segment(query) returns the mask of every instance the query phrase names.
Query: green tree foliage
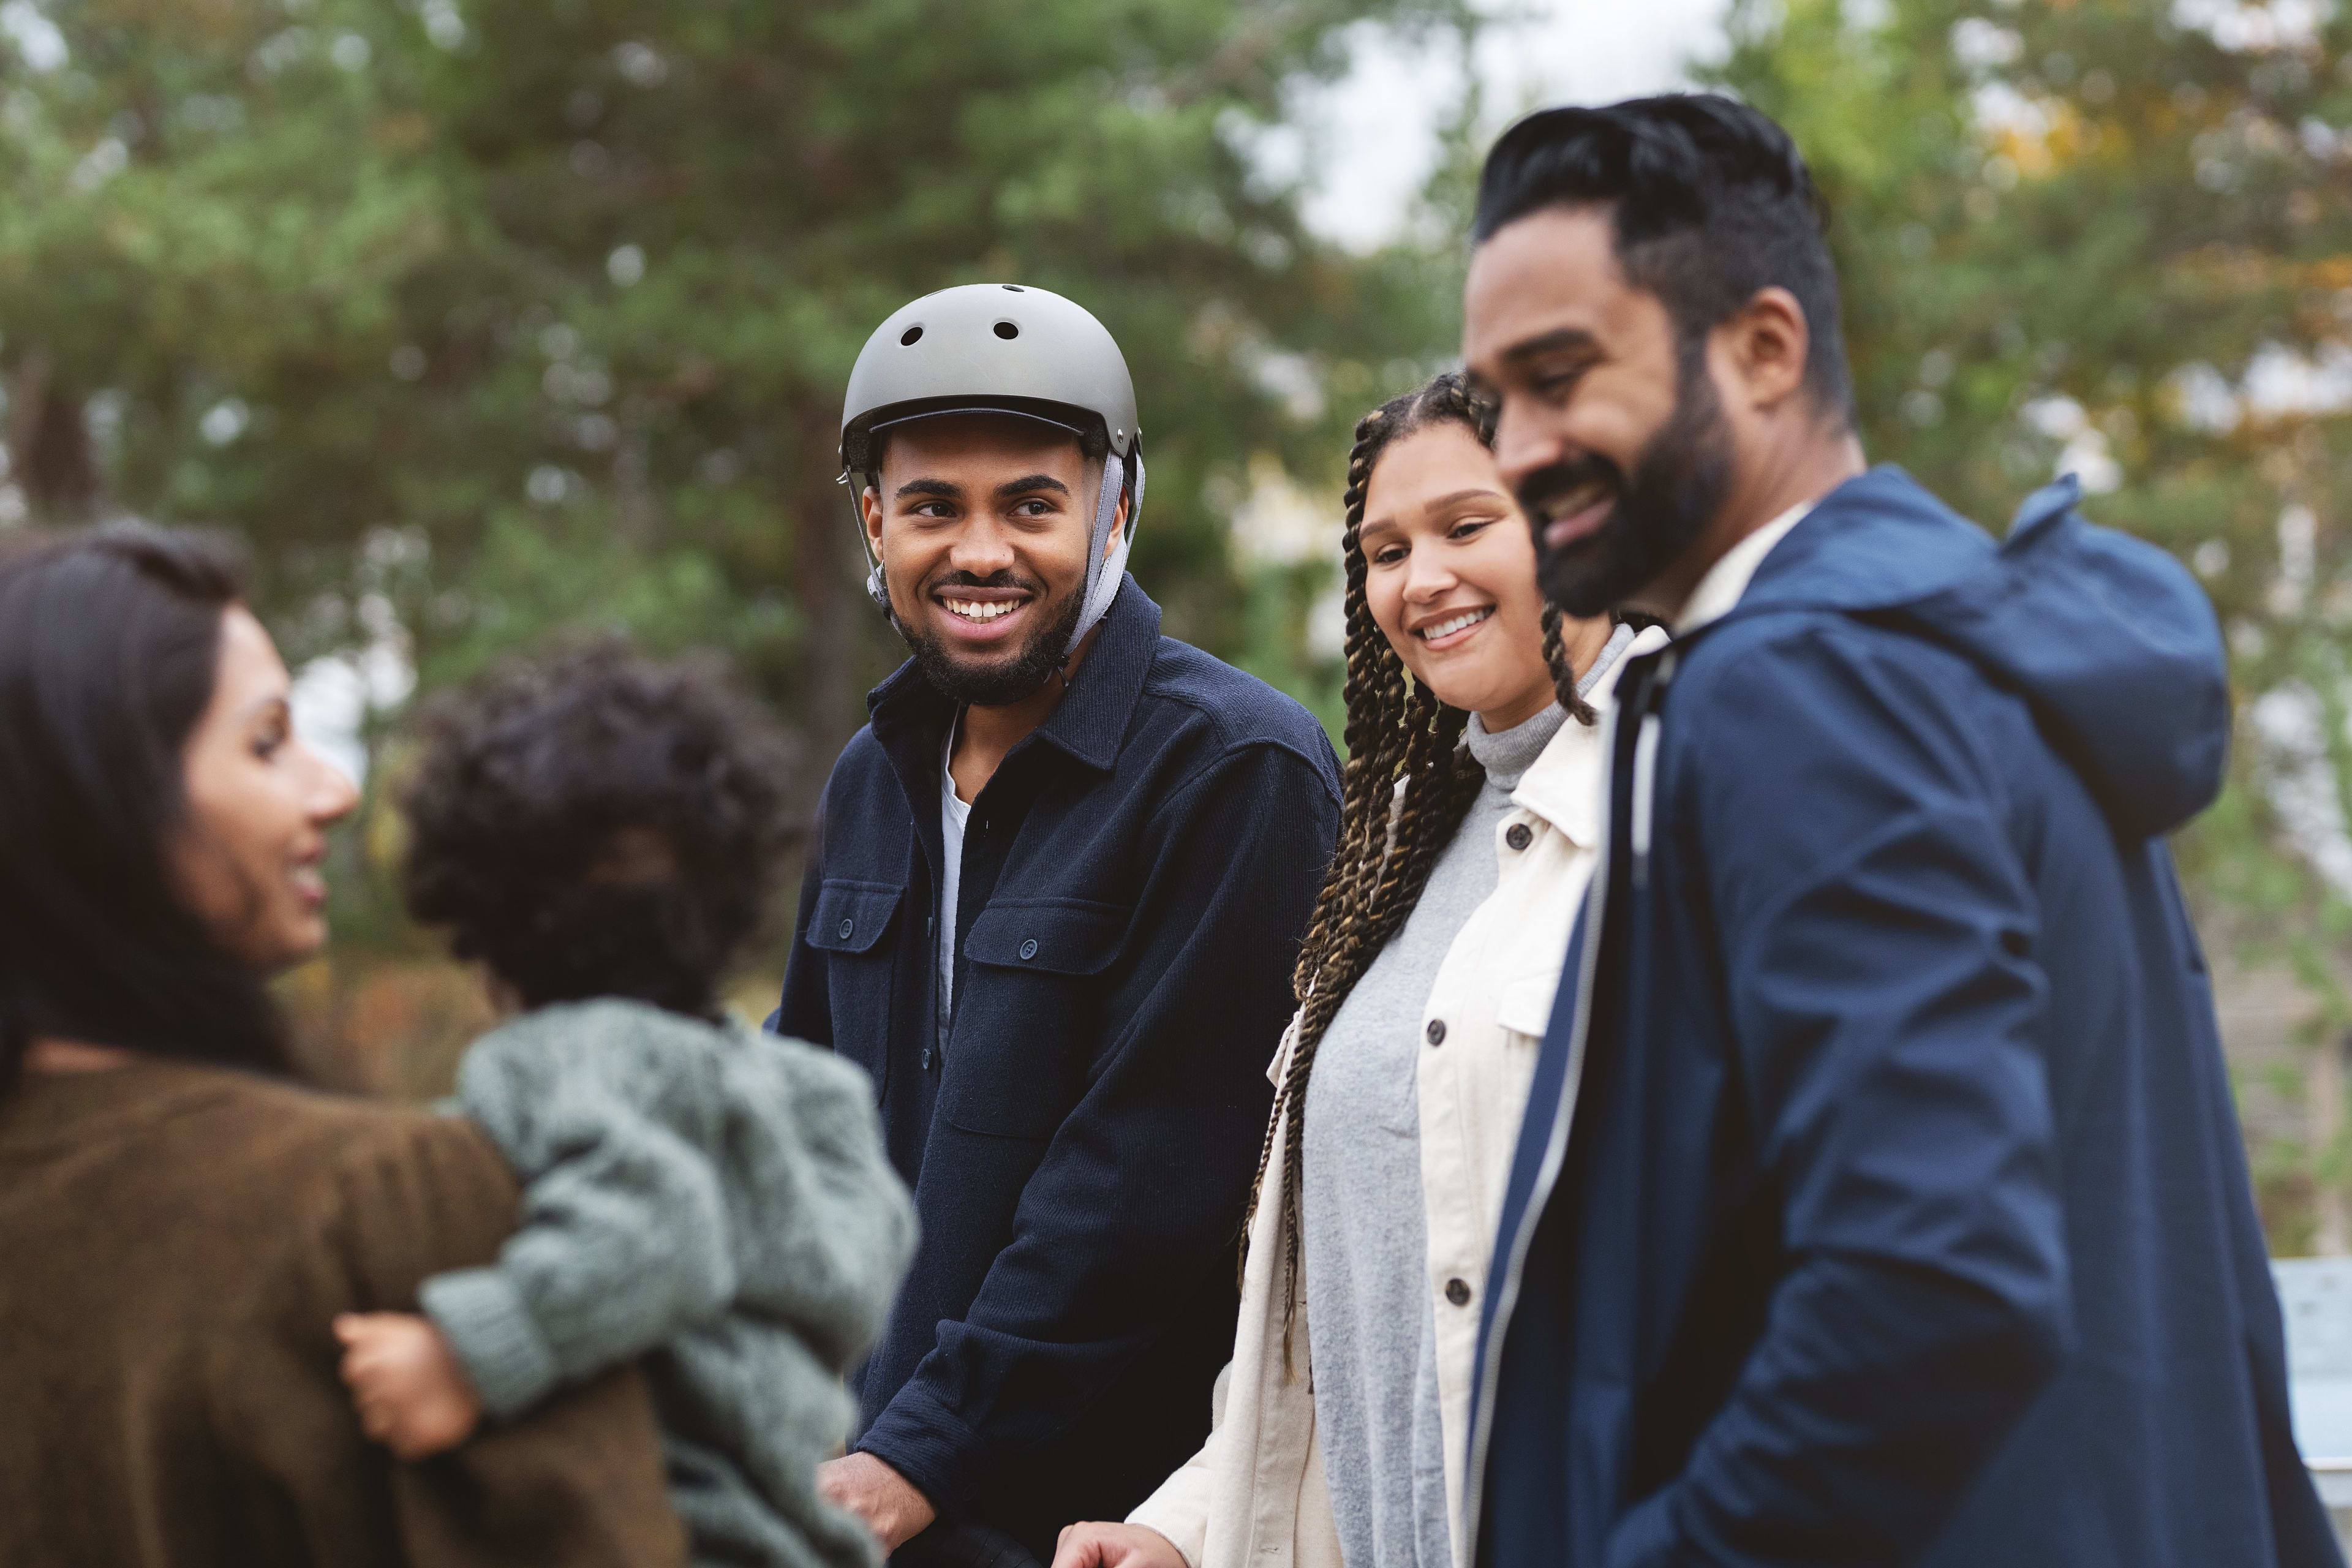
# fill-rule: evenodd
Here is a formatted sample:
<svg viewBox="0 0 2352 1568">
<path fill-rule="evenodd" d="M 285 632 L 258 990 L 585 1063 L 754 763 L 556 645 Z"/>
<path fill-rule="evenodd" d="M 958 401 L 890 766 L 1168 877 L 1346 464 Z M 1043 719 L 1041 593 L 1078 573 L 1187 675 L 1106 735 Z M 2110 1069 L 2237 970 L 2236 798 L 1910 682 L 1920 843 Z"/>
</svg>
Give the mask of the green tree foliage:
<svg viewBox="0 0 2352 1568">
<path fill-rule="evenodd" d="M 1140 389 L 1153 484 L 1135 560 L 1181 634 L 1230 652 L 1252 636 L 1252 596 L 1227 561 L 1224 505 L 1254 451 L 1327 470 L 1353 409 L 1329 409 L 1318 391 L 1325 366 L 1387 363 L 1444 343 L 1453 306 L 1413 255 L 1354 258 L 1302 229 L 1293 190 L 1255 173 L 1247 149 L 1285 114 L 1292 83 L 1336 68 L 1339 28 L 1367 16 L 1440 30 L 1465 23 L 1456 0 L 928 0 L 690 5 L 602 0 L 16 0 L 14 51 L 0 49 L 0 352 L 15 482 L 38 515 L 58 521 L 116 511 L 235 527 L 268 568 L 265 608 L 298 658 L 398 635 L 429 686 L 559 625 L 624 624 L 652 642 L 724 646 L 812 730 L 819 762 L 863 718 L 859 694 L 897 652 L 856 587 L 863 567 L 833 448 L 843 383 L 871 325 L 915 293 L 965 281 L 1021 279 L 1069 293 L 1102 316 L 1124 345 Z"/>
<path fill-rule="evenodd" d="M 1874 458 L 1898 460 L 1964 510 L 1997 527 L 2024 491 L 2063 465 L 2084 474 L 2093 516 L 2171 548 L 2206 581 L 2230 634 L 2240 723 L 2230 792 L 2177 846 L 2208 932 L 2248 957 L 2288 961 L 2321 1006 L 2307 1034 L 2305 1131 L 2256 1128 L 2276 1240 L 2308 1242 L 2314 1224 L 2344 1247 L 2343 1193 L 2352 1168 L 2340 1108 L 2352 846 L 2346 838 L 2352 552 L 2347 461 L 2352 433 L 2352 16 L 2325 8 L 2082 0 L 2062 3 L 1740 1 L 1719 79 L 1790 127 L 1830 198 L 1864 432 Z"/>
</svg>

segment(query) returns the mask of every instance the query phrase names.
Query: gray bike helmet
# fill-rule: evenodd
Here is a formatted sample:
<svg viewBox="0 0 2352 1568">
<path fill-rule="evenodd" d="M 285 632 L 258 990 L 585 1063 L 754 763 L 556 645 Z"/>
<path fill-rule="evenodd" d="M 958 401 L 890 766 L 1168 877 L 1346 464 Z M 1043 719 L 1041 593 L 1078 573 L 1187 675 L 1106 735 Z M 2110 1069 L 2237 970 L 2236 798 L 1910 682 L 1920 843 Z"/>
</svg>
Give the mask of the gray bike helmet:
<svg viewBox="0 0 2352 1568">
<path fill-rule="evenodd" d="M 982 411 L 1030 418 L 1071 433 L 1087 454 L 1104 458 L 1103 481 L 1092 530 L 1085 600 L 1065 658 L 1107 613 L 1122 580 L 1142 500 L 1144 476 L 1133 386 L 1123 356 L 1110 334 L 1089 311 L 1060 295 L 1025 286 L 981 284 L 953 288 L 922 297 L 895 312 L 870 335 L 852 371 L 844 409 L 840 450 L 844 478 L 877 471 L 876 434 L 919 419 Z M 887 613 L 888 593 L 869 542 L 868 594 Z M 1108 561 L 1105 550 L 1122 494 L 1129 499 L 1126 526 Z"/>
</svg>

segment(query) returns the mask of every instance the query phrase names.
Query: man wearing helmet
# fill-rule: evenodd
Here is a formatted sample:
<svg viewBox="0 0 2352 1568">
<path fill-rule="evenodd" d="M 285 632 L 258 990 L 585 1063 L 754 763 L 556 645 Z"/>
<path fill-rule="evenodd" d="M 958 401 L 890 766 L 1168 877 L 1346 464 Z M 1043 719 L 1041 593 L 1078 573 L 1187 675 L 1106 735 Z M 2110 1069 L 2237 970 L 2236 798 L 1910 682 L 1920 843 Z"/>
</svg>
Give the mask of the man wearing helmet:
<svg viewBox="0 0 2352 1568">
<path fill-rule="evenodd" d="M 1160 612 L 1123 569 L 1145 486 L 1134 393 L 1118 345 L 1080 306 L 1040 289 L 982 284 L 925 296 L 877 328 L 852 373 L 842 440 L 875 568 L 868 587 L 913 654 L 869 699 L 871 723 L 849 742 L 827 784 L 775 1029 L 830 1046 L 874 1076 L 894 1163 L 916 1192 L 923 1240 L 891 1323 L 857 1377 L 858 1436 L 819 1476 L 826 1493 L 862 1515 L 902 1563 L 1046 1559 L 1063 1523 L 1123 1515 L 1199 1445 L 1210 1424 L 1212 1383 L 1230 1347 L 1235 1306 L 1233 1250 L 1268 1108 L 1265 1069 L 1293 1005 L 1288 973 L 1337 830 L 1338 768 L 1323 731 L 1296 702 L 1159 631 Z"/>
</svg>

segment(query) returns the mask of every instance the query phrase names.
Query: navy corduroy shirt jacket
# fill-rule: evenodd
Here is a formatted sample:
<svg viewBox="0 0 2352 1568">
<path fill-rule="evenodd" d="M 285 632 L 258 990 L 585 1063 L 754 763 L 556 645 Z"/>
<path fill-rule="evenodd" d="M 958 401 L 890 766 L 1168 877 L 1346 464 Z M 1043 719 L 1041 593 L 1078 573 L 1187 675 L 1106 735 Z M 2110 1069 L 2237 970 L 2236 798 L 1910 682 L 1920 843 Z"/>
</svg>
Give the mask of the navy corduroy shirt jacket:
<svg viewBox="0 0 2352 1568">
<path fill-rule="evenodd" d="M 1337 834 L 1339 771 L 1328 737 L 1298 703 L 1159 631 L 1160 609 L 1128 578 L 1057 710 L 1012 752 L 971 805 L 961 868 L 952 1014 L 942 1047 L 935 1010 L 942 744 L 953 710 L 909 662 L 883 684 L 828 782 L 775 1029 L 833 1047 L 873 1076 L 893 1163 L 915 1192 L 922 1240 L 889 1327 L 857 1377 L 862 1431 L 853 1443 L 898 1469 L 950 1520 L 976 1520 L 1050 1557 L 1058 1528 L 1079 1519 L 1120 1519 L 1197 1448 L 1210 1426 L 1212 1382 L 1230 1354 L 1236 1302 L 1234 1247 L 1270 1106 L 1265 1070 L 1293 1006 L 1289 974 Z"/>
</svg>

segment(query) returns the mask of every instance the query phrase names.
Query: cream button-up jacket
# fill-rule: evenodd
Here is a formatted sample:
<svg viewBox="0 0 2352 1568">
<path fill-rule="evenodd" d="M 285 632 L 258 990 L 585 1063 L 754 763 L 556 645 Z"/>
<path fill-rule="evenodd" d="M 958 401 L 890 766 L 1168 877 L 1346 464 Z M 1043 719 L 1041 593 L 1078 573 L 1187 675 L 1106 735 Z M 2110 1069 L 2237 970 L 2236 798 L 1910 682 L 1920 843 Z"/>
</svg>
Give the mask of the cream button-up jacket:
<svg viewBox="0 0 2352 1568">
<path fill-rule="evenodd" d="M 1461 1493 L 1478 1321 L 1507 1169 L 1570 934 L 1592 870 L 1599 826 L 1602 730 L 1567 721 L 1523 777 L 1494 837 L 1499 883 L 1451 942 L 1423 1012 L 1422 1039 L 1433 1019 L 1444 1023 L 1441 1044 L 1420 1050 L 1417 1084 L 1428 1284 L 1436 1313 L 1436 1356 L 1454 1568 L 1468 1568 Z M 1170 1538 L 1193 1568 L 1343 1568 L 1317 1435 L 1311 1387 L 1311 1340 L 1302 1281 L 1297 1281 L 1290 1369 L 1284 1367 L 1279 1278 L 1282 1161 L 1271 1160 L 1251 1229 L 1234 1356 L 1214 1387 L 1214 1426 L 1203 1447 L 1129 1517 Z M 1627 658 L 1664 646 L 1665 632 L 1644 630 L 1586 697 L 1604 710 Z M 1268 1074 L 1279 1083 L 1295 1038 L 1296 1018 Z"/>
</svg>

